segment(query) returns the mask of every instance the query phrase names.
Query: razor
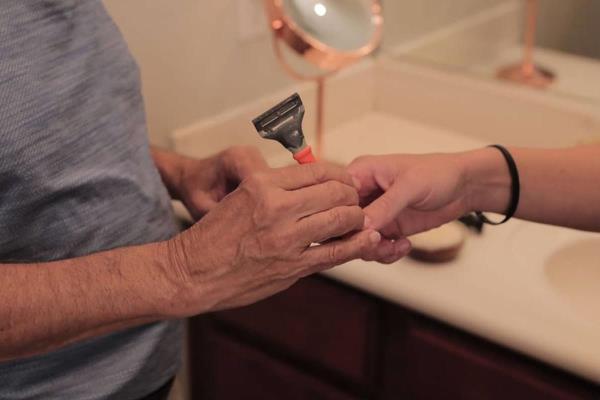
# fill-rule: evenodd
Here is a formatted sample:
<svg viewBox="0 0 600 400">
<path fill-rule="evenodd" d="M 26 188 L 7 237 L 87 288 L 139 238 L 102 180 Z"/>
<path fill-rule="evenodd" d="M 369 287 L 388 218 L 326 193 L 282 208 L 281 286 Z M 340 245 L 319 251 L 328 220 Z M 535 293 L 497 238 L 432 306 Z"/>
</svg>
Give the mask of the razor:
<svg viewBox="0 0 600 400">
<path fill-rule="evenodd" d="M 310 146 L 306 143 L 302 129 L 302 123 L 305 111 L 304 106 L 300 97 L 297 92 L 251 121 L 262 138 L 277 141 L 293 154 L 293 158 L 300 164 L 304 164 L 311 163 L 316 161 Z"/>
</svg>

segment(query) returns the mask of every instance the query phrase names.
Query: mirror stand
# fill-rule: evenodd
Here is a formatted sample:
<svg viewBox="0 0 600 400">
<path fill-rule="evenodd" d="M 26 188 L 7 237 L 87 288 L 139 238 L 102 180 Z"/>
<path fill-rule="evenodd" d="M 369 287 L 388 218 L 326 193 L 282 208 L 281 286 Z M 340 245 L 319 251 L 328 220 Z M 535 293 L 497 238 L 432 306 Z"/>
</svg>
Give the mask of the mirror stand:
<svg viewBox="0 0 600 400">
<path fill-rule="evenodd" d="M 552 72 L 545 68 L 535 65 L 533 58 L 537 26 L 538 10 L 538 0 L 527 0 L 527 4 L 524 40 L 524 53 L 522 62 L 516 65 L 513 65 L 500 69 L 497 74 L 498 78 L 514 82 L 519 84 L 542 89 L 547 87 L 555 80 L 555 76 Z"/>
<path fill-rule="evenodd" d="M 346 0 L 342 1 L 318 0 L 264 0 L 265 8 L 273 35 L 273 46 L 277 59 L 287 73 L 298 80 L 315 82 L 317 86 L 316 97 L 316 154 L 319 158 L 323 153 L 325 87 L 327 78 L 343 68 L 371 54 L 381 41 L 383 23 L 382 10 L 380 0 Z M 284 56 L 281 43 L 285 43 L 288 47 L 309 63 L 318 68 L 320 72 L 310 76 L 299 72 L 291 66 Z M 336 26 L 338 31 L 324 30 L 318 28 Z M 356 40 L 356 32 L 362 32 L 363 36 Z M 350 45 L 342 39 L 354 38 Z M 289 10 L 302 10 L 299 14 L 292 12 L 288 14 Z"/>
<path fill-rule="evenodd" d="M 315 150 L 315 155 L 319 160 L 323 153 L 324 118 L 325 96 L 325 87 L 327 78 L 335 73 L 337 71 L 327 71 L 320 74 L 312 75 L 306 75 L 299 72 L 291 66 L 284 56 L 280 41 L 281 40 L 277 35 L 273 35 L 273 46 L 276 57 L 283 68 L 291 77 L 300 81 L 311 81 L 316 83 L 316 112 L 315 137 L 316 141 Z"/>
</svg>

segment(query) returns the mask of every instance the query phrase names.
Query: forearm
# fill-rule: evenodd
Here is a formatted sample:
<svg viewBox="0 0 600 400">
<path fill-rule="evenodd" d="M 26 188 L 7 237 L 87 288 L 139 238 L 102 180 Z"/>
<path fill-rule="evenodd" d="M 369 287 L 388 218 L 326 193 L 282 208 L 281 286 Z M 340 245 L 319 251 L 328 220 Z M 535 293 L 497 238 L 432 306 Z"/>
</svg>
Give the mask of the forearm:
<svg viewBox="0 0 600 400">
<path fill-rule="evenodd" d="M 0 361 L 29 356 L 50 351 L 76 341 L 104 334 L 129 327 L 167 318 L 164 311 L 173 297 L 172 285 L 165 279 L 163 257 L 159 256 L 160 244 L 119 249 L 74 259 L 47 263 L 29 264 L 0 264 Z"/>
<path fill-rule="evenodd" d="M 595 231 L 600 231 L 600 145 L 548 150 L 516 148 L 509 149 L 518 166 L 521 183 L 521 197 L 516 217 L 533 221 Z M 506 163 L 498 151 L 490 148 L 467 153 L 467 162 L 473 195 L 471 203 L 474 210 L 490 211 L 502 213 L 507 209 L 510 193 L 510 179 Z"/>
</svg>

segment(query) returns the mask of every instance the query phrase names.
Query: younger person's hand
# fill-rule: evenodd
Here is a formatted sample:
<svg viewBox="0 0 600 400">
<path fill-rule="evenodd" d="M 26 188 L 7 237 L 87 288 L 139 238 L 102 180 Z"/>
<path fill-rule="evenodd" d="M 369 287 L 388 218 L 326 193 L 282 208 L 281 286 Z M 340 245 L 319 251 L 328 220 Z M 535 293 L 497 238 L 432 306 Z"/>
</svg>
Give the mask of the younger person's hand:
<svg viewBox="0 0 600 400">
<path fill-rule="evenodd" d="M 367 218 L 366 226 L 380 231 L 385 237 L 394 239 L 404 237 L 433 228 L 460 217 L 469 211 L 468 196 L 465 170 L 461 154 L 402 155 L 365 156 L 357 158 L 347 167 L 352 177 L 360 182 L 359 196 Z"/>
</svg>

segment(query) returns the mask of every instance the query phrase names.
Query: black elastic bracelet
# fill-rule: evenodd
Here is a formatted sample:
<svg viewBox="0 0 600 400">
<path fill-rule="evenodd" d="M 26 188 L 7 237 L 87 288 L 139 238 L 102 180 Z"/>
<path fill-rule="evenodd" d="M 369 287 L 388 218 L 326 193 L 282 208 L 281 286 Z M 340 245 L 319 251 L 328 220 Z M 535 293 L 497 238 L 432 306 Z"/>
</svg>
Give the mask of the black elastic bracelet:
<svg viewBox="0 0 600 400">
<path fill-rule="evenodd" d="M 520 196 L 520 180 L 517 166 L 510 152 L 503 146 L 495 144 L 488 146 L 498 149 L 502 154 L 507 162 L 512 183 L 511 184 L 511 196 L 509 205 L 505 214 L 505 218 L 499 222 L 490 221 L 481 211 L 476 211 L 476 214 L 480 220 L 484 223 L 492 225 L 500 225 L 505 223 L 513 217 L 518 207 Z"/>
</svg>

